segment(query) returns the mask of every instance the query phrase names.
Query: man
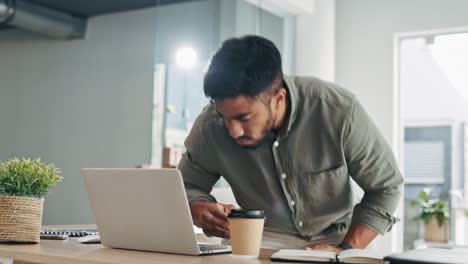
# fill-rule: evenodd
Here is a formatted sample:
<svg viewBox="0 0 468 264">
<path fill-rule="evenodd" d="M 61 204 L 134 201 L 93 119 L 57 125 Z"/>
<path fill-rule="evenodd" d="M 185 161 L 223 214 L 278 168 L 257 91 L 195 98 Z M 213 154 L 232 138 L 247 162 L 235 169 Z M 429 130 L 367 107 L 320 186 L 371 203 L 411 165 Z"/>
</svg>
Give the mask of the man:
<svg viewBox="0 0 468 264">
<path fill-rule="evenodd" d="M 399 172 L 391 150 L 353 94 L 335 85 L 315 78 L 283 76 L 279 51 L 271 41 L 257 36 L 246 36 L 225 41 L 213 58 L 204 79 L 204 93 L 213 100 L 199 116 L 185 142 L 187 150 L 178 166 L 182 173 L 194 221 L 207 235 L 229 238 L 227 215 L 234 206 L 219 204 L 210 194 L 213 186 L 221 175 L 229 182 L 238 204 L 243 208 L 265 210 L 267 216 L 264 236 L 272 238 L 268 247 L 293 248 L 301 247 L 314 250 L 340 251 L 351 248 L 364 248 L 378 235 L 389 231 L 395 221 L 393 214 L 399 200 L 403 179 Z M 353 199 L 353 190 L 350 177 L 365 191 L 362 200 L 356 205 Z"/>
</svg>

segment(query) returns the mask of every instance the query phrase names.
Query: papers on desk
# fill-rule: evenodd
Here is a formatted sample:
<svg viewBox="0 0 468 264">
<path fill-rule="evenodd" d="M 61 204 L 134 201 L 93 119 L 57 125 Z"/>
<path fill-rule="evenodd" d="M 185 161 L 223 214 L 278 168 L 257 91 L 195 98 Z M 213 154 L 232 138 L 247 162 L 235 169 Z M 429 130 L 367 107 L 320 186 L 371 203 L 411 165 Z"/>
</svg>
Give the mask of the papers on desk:
<svg viewBox="0 0 468 264">
<path fill-rule="evenodd" d="M 390 262 L 390 264 L 408 264 L 415 263 L 448 264 L 464 264 L 468 263 L 468 248 L 441 249 L 437 248 L 427 248 L 425 249 L 421 249 L 413 250 L 401 253 L 388 256 L 384 258 L 386 260 Z"/>
</svg>

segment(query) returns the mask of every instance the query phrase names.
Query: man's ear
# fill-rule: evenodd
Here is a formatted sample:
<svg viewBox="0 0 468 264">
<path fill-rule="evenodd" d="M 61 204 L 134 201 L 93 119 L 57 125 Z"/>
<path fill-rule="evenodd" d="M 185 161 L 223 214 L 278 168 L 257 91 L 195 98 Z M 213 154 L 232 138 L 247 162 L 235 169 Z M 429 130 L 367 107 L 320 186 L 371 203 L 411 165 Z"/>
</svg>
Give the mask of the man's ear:
<svg viewBox="0 0 468 264">
<path fill-rule="evenodd" d="M 287 90 L 285 88 L 281 88 L 277 90 L 273 96 L 273 100 L 275 101 L 275 108 L 277 109 L 282 102 L 283 104 L 286 100 Z"/>
</svg>

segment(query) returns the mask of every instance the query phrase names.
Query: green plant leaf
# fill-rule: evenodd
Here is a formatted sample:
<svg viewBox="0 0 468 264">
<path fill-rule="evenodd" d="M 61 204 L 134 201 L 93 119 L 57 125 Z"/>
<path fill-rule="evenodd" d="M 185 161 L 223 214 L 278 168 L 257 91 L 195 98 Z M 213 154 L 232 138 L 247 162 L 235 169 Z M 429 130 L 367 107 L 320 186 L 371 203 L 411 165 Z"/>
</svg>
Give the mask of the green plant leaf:
<svg viewBox="0 0 468 264">
<path fill-rule="evenodd" d="M 62 172 L 52 164 L 47 165 L 42 163 L 40 159 L 33 160 L 24 158 L 21 160 L 14 158 L 0 164 L 0 195 L 23 196 L 39 197 L 48 194 L 48 190 L 56 185 L 56 183 L 61 181 L 62 177 L 58 174 Z"/>
<path fill-rule="evenodd" d="M 423 200 L 428 198 L 428 193 L 425 191 L 421 191 L 418 197 L 418 198 Z"/>
<path fill-rule="evenodd" d="M 447 218 L 444 213 L 440 213 L 440 212 L 436 214 L 436 216 L 439 228 L 440 227 L 442 227 L 447 219 Z"/>
<path fill-rule="evenodd" d="M 422 214 L 420 216 L 421 220 L 423 220 L 425 224 L 428 224 L 434 216 L 435 215 L 429 212 L 422 212 Z"/>
<path fill-rule="evenodd" d="M 436 197 L 430 197 L 431 192 L 429 189 L 425 189 L 419 193 L 417 200 L 412 200 L 410 203 L 413 207 L 420 208 L 421 212 L 419 216 L 414 219 L 417 220 L 422 220 L 426 224 L 430 222 L 433 218 L 437 219 L 439 225 L 443 225 L 448 218 L 449 220 L 450 214 L 450 209 L 449 204 L 447 200 Z"/>
</svg>

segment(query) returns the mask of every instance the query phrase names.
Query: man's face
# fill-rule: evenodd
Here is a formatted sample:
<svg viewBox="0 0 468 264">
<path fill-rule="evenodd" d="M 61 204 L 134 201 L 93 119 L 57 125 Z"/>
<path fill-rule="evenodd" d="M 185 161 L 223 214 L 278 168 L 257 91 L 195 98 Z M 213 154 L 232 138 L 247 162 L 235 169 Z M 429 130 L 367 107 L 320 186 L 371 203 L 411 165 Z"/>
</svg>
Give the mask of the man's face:
<svg viewBox="0 0 468 264">
<path fill-rule="evenodd" d="M 238 97 L 215 100 L 215 105 L 218 112 L 223 118 L 231 136 L 238 144 L 247 147 L 254 147 L 258 146 L 272 128 L 277 116 L 274 105 L 274 98 L 269 99 L 254 98 L 246 96 L 236 96 Z"/>
</svg>

